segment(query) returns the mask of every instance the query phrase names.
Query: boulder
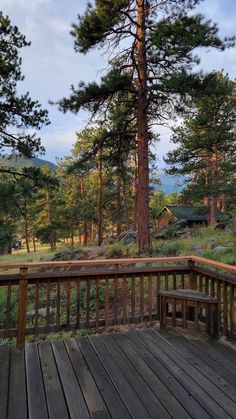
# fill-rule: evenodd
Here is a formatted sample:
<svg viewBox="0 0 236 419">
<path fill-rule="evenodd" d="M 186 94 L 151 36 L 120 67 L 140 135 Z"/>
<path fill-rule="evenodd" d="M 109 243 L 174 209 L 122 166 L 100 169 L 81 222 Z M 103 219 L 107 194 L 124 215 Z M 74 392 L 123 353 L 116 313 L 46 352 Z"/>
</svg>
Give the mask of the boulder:
<svg viewBox="0 0 236 419">
<path fill-rule="evenodd" d="M 188 225 L 187 220 L 183 219 L 181 220 L 179 220 L 175 222 L 172 224 L 175 229 L 177 230 L 182 229 L 186 227 L 188 227 Z"/>
<path fill-rule="evenodd" d="M 125 246 L 131 244 L 136 243 L 138 239 L 138 235 L 137 231 L 129 230 L 128 230 L 121 233 L 118 239 L 121 244 Z"/>
<path fill-rule="evenodd" d="M 55 261 L 59 261 L 76 260 L 80 260 L 87 259 L 87 253 L 80 250 L 65 250 L 55 254 L 53 258 L 50 260 Z"/>
<path fill-rule="evenodd" d="M 209 238 L 206 243 L 206 249 L 210 249 L 211 250 L 217 247 L 217 243 L 215 239 Z"/>
<path fill-rule="evenodd" d="M 218 246 L 216 247 L 212 250 L 212 253 L 215 255 L 223 254 L 228 252 L 232 250 L 232 248 L 231 247 L 219 246 Z"/>
</svg>

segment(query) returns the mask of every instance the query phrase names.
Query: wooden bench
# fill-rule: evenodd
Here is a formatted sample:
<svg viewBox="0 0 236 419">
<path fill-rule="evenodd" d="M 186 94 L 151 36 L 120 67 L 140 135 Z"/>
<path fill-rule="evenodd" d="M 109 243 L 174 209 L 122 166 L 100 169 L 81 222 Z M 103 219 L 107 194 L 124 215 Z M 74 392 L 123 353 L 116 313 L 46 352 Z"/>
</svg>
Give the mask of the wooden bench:
<svg viewBox="0 0 236 419">
<path fill-rule="evenodd" d="M 181 306 L 182 317 L 182 321 L 180 324 L 178 318 L 178 324 L 186 329 L 190 321 L 196 331 L 198 330 L 200 325 L 200 319 L 205 319 L 206 332 L 213 336 L 218 336 L 218 302 L 217 298 L 205 294 L 205 293 L 189 289 L 182 289 L 180 290 L 176 290 L 160 291 L 160 326 L 165 327 L 171 315 L 172 319 L 172 325 L 174 328 L 177 324 L 176 318 L 177 310 L 177 306 Z M 169 305 L 172 305 L 172 316 L 169 312 Z M 206 315 L 202 316 L 203 311 Z"/>
</svg>

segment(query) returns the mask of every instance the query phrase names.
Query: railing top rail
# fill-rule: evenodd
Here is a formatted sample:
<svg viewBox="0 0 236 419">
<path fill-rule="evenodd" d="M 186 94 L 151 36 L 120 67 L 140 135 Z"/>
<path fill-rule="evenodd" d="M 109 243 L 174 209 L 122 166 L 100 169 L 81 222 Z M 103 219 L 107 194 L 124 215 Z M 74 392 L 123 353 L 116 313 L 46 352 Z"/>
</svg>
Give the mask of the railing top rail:
<svg viewBox="0 0 236 419">
<path fill-rule="evenodd" d="M 100 259 L 90 260 L 68 261 L 45 261 L 35 262 L 13 263 L 0 263 L 0 270 L 22 269 L 27 268 L 29 269 L 34 268 L 67 268 L 71 267 L 94 266 L 109 266 L 133 264 L 142 263 L 163 263 L 176 262 L 178 263 L 191 261 L 196 263 L 200 265 L 205 265 L 213 267 L 222 270 L 230 272 L 236 273 L 236 266 L 231 265 L 197 256 L 193 255 L 183 256 L 151 258 L 135 258 L 113 259 Z"/>
<path fill-rule="evenodd" d="M 189 257 L 189 260 L 191 260 L 196 263 L 198 263 L 201 265 L 206 265 L 217 268 L 217 269 L 224 270 L 236 273 L 236 266 L 208 259 L 198 256 L 194 256 L 194 255 Z"/>
<path fill-rule="evenodd" d="M 48 267 L 54 268 L 64 267 L 83 266 L 90 265 L 88 266 L 103 265 L 118 265 L 138 263 L 145 263 L 172 262 L 174 261 L 179 262 L 191 260 L 191 256 L 180 256 L 178 257 L 172 257 L 150 258 L 136 258 L 114 259 L 100 259 L 88 260 L 56 261 L 46 261 L 34 262 L 14 263 L 8 264 L 4 263 L 0 263 L 0 269 L 4 269 L 6 270 L 18 268 L 25 268 Z"/>
</svg>

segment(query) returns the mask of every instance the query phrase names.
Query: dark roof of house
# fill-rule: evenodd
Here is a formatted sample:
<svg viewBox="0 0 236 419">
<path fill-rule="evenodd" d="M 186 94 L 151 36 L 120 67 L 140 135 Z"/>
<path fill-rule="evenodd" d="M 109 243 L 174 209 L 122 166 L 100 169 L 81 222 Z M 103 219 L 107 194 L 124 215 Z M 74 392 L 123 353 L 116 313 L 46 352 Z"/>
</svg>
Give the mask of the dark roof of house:
<svg viewBox="0 0 236 419">
<path fill-rule="evenodd" d="M 168 205 L 163 208 L 159 215 L 166 209 L 167 209 L 179 220 L 184 219 L 188 221 L 207 221 L 208 217 L 208 208 L 205 206 L 174 206 Z M 217 210 L 217 215 L 219 218 L 222 214 L 221 211 Z"/>
</svg>

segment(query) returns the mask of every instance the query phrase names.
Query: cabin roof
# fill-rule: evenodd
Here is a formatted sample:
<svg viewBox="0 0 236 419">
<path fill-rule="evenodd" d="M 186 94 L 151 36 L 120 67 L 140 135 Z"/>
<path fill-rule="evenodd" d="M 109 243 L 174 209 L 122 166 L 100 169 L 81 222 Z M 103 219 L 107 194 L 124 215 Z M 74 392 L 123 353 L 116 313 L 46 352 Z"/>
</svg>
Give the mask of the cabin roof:
<svg viewBox="0 0 236 419">
<path fill-rule="evenodd" d="M 207 221 L 208 217 L 208 208 L 205 206 L 174 206 L 168 205 L 163 208 L 159 214 L 158 217 L 160 217 L 164 211 L 168 211 L 172 213 L 178 220 L 184 219 L 188 221 Z M 218 218 L 222 215 L 221 211 L 217 210 L 217 214 Z"/>
</svg>

